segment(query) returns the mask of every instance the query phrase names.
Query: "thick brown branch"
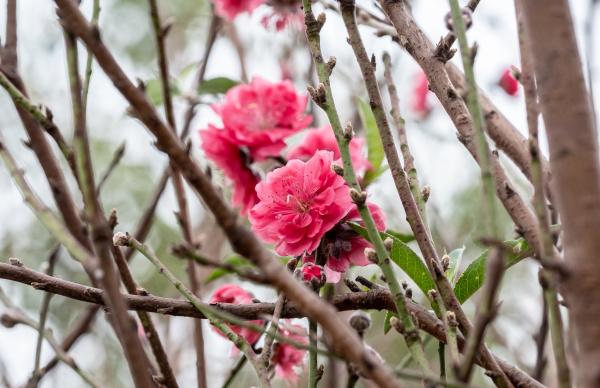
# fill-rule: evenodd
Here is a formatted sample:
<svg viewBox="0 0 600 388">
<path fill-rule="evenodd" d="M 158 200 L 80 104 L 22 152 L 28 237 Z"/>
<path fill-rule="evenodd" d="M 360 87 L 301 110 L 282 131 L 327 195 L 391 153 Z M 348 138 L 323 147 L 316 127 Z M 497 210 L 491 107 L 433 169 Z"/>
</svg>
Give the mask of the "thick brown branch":
<svg viewBox="0 0 600 388">
<path fill-rule="evenodd" d="M 547 132 L 553 178 L 552 186 L 561 218 L 564 235 L 564 253 L 571 275 L 564 284 L 565 296 L 569 304 L 571 322 L 574 326 L 578 351 L 575 372 L 582 387 L 598 387 L 600 376 L 600 365 L 597 361 L 600 357 L 600 294 L 597 287 L 600 282 L 600 272 L 597 260 L 600 244 L 597 233 L 600 228 L 600 166 L 598 160 L 598 137 L 577 44 L 574 26 L 568 1 L 562 0 L 543 1 L 530 0 L 522 2 L 526 37 L 533 60 L 541 108 Z"/>
<path fill-rule="evenodd" d="M 39 290 L 58 294 L 73 299 L 104 306 L 103 290 L 82 285 L 43 274 L 24 267 L 4 263 L 0 263 L 0 278 L 29 285 Z M 181 300 L 159 297 L 151 295 L 123 295 L 129 309 L 170 315 L 203 318 L 202 314 L 189 302 Z M 336 295 L 332 298 L 331 303 L 337 311 L 362 310 L 374 309 L 379 310 L 394 310 L 394 302 L 390 293 L 384 289 L 375 289 L 368 292 L 356 292 Z M 272 316 L 275 307 L 273 303 L 255 303 L 244 305 L 219 303 L 214 306 L 234 315 L 249 320 L 264 319 L 265 316 Z M 443 323 L 421 306 L 411 301 L 407 301 L 407 308 L 415 316 L 420 328 L 440 340 L 445 341 L 445 333 Z M 496 357 L 497 362 L 516 387 L 544 387 L 524 372 Z M 282 318 L 297 318 L 305 316 L 296 303 L 290 301 L 286 303 L 281 315 Z M 464 338 L 459 334 L 458 338 L 460 350 L 464 344 Z"/>
</svg>

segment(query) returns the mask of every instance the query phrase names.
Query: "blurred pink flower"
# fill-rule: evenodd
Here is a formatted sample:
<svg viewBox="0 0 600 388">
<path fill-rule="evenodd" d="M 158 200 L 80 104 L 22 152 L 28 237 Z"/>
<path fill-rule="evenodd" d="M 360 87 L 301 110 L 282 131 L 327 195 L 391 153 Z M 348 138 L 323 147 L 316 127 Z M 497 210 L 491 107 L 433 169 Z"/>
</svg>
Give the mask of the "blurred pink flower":
<svg viewBox="0 0 600 388">
<path fill-rule="evenodd" d="M 262 18 L 261 22 L 265 28 L 273 29 L 278 32 L 288 27 L 293 30 L 298 31 L 304 29 L 304 15 L 300 8 L 300 6 L 297 2 L 294 7 L 288 6 L 279 6 L 273 5 L 272 12 L 266 15 Z"/>
<path fill-rule="evenodd" d="M 238 147 L 228 135 L 225 130 L 209 125 L 208 129 L 199 131 L 202 142 L 201 146 L 207 158 L 214 162 L 233 183 L 233 192 L 232 201 L 234 206 L 239 207 L 242 214 L 245 215 L 248 211 L 258 200 L 255 189 L 256 185 L 261 179 L 251 170 L 249 157 L 246 152 Z"/>
<path fill-rule="evenodd" d="M 208 303 L 222 303 L 245 304 L 253 303 L 253 296 L 249 292 L 234 284 L 226 284 L 216 289 Z M 248 343 L 252 345 L 257 342 L 261 335 L 259 332 L 251 330 L 247 328 L 229 324 L 231 330 L 245 339 Z M 264 321 L 258 320 L 250 321 L 250 322 L 258 325 L 262 325 Z M 215 331 L 219 333 L 220 335 L 225 336 L 221 331 L 215 328 Z"/>
<path fill-rule="evenodd" d="M 233 21 L 237 15 L 246 12 L 250 13 L 256 8 L 265 2 L 264 0 L 212 0 L 215 5 L 215 11 L 218 16 L 220 16 L 229 21 Z"/>
<path fill-rule="evenodd" d="M 429 90 L 429 83 L 426 75 L 423 71 L 419 71 L 415 76 L 414 81 L 414 85 L 411 102 L 412 111 L 418 115 L 422 119 L 426 118 L 429 114 L 431 112 L 432 108 L 428 100 Z"/>
<path fill-rule="evenodd" d="M 254 77 L 250 84 L 239 85 L 230 89 L 221 103 L 213 105 L 213 109 L 218 113 L 222 120 L 225 131 L 237 145 L 247 147 L 249 154 L 254 161 L 260 161 L 272 156 L 278 156 L 280 152 L 285 146 L 284 139 L 305 128 L 312 120 L 311 116 L 304 114 L 307 103 L 307 96 L 296 93 L 293 83 L 287 80 L 274 83 L 269 82 L 259 77 Z"/>
<path fill-rule="evenodd" d="M 278 342 L 275 342 L 273 346 L 273 352 L 271 360 L 272 364 L 275 365 L 275 369 L 277 376 L 292 383 L 296 382 L 298 378 L 298 373 L 304 362 L 306 351 L 305 349 L 299 349 L 290 344 Z M 289 329 L 281 329 L 279 334 L 290 339 L 305 344 L 309 343 L 306 334 L 306 329 L 298 325 L 288 325 Z"/>
<path fill-rule="evenodd" d="M 363 224 L 359 213 L 355 205 L 341 223 L 325 234 L 316 252 L 316 256 L 324 258 L 326 279 L 330 283 L 336 283 L 341 279 L 341 274 L 348 270 L 351 265 L 365 266 L 371 263 L 364 255 L 365 248 L 372 247 L 371 243 L 362 237 L 344 222 L 353 222 Z M 379 231 L 384 231 L 386 227 L 385 222 L 385 217 L 379 206 L 373 203 L 368 203 L 368 207 L 371 212 L 376 226 Z M 303 258 L 305 262 L 315 262 L 315 255 L 314 253 Z"/>
<path fill-rule="evenodd" d="M 340 153 L 336 139 L 330 124 L 317 129 L 309 129 L 301 144 L 294 147 L 290 150 L 287 156 L 288 160 L 294 159 L 307 160 L 319 150 L 325 150 L 333 152 L 335 163 L 341 166 L 342 165 Z M 359 177 L 363 176 L 365 172 L 371 168 L 371 164 L 364 154 L 364 138 L 354 137 L 350 142 L 349 146 L 352 163 L 356 173 Z"/>
<path fill-rule="evenodd" d="M 332 151 L 318 151 L 307 163 L 296 159 L 290 161 L 283 167 L 274 170 L 267 175 L 266 180 L 259 183 L 256 187 L 259 201 L 249 212 L 249 218 L 253 229 L 262 240 L 268 243 L 274 243 L 276 252 L 281 255 L 300 255 L 306 252 L 310 253 L 316 249 L 322 237 L 347 215 L 354 206 L 349 195 L 349 190 L 342 178 L 332 171 L 333 155 Z"/>
<path fill-rule="evenodd" d="M 501 88 L 510 96 L 516 96 L 518 93 L 519 85 L 519 81 L 515 77 L 513 73 L 510 68 L 504 70 L 502 74 L 498 83 Z"/>
</svg>

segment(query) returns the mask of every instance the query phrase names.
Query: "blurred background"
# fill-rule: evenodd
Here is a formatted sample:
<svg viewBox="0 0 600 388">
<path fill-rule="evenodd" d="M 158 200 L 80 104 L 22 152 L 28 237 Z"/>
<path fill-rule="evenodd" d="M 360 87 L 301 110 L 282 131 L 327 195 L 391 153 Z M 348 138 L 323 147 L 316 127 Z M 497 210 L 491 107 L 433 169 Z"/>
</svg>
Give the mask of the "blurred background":
<svg viewBox="0 0 600 388">
<path fill-rule="evenodd" d="M 430 185 L 429 215 L 438 248 L 449 251 L 465 246 L 463 268 L 483 250 L 476 243 L 480 206 L 479 170 L 457 138 L 452 123 L 431 95 L 431 113 L 424 119 L 410 109 L 418 70 L 412 59 L 387 37 L 376 38 L 369 27 L 360 27 L 368 52 L 374 52 L 379 64 L 383 50 L 390 53 L 409 138 L 422 184 Z M 168 160 L 153 147 L 152 138 L 138 121 L 127 114 L 128 105 L 101 70 L 94 64 L 88 103 L 88 124 L 97 175 L 102 173 L 121 144 L 125 144 L 124 158 L 101 190 L 105 209 L 118 209 L 120 231 L 132 231 L 148 203 Z M 251 15 L 243 15 L 221 30 L 207 65 L 206 78 L 227 77 L 238 81 L 258 75 L 274 82 L 290 75 L 299 90 L 304 91 L 311 76 L 310 59 L 302 30 L 289 26 L 280 31 L 264 27 L 260 20 L 271 11 L 264 4 Z M 19 69 L 33 101 L 49 107 L 67 139 L 71 137 L 72 125 L 63 36 L 52 1 L 18 0 Z M 220 99 L 218 95 L 199 94 L 192 88 L 194 75 L 203 53 L 211 16 L 208 0 L 160 0 L 159 5 L 163 22 L 173 24 L 166 41 L 174 85 L 176 118 L 180 127 L 190 97 L 200 99 L 190 136 L 193 156 L 203 165 L 207 164 L 198 146 L 197 130 L 219 121 L 208 105 Z M 513 2 L 483 1 L 475 13 L 469 39 L 480 44 L 475 67 L 479 85 L 520 131 L 526 132 L 523 92 L 511 97 L 497 84 L 504 69 L 520 64 Z M 487 340 L 495 352 L 529 372 L 534 366 L 536 354 L 534 335 L 538 332 L 542 313 L 541 294 L 537 279 L 537 264 L 525 260 L 508 271 L 503 284 L 501 313 L 488 332 Z M 150 97 L 160 106 L 156 49 L 146 0 L 102 0 L 99 25 L 106 43 L 130 78 L 146 81 Z M 39 270 L 56 244 L 21 199 L 4 166 L 0 166 L 0 260 L 17 257 L 28 267 Z M 366 96 L 358 67 L 345 38 L 345 30 L 338 14 L 327 10 L 328 18 L 322 33 L 324 55 L 338 58 L 331 85 L 343 123 L 351 119 L 359 127 L 356 98 Z M 70 351 L 81 367 L 107 387 L 130 387 L 132 383 L 118 341 L 101 313 L 90 331 Z M 10 329 L 0 326 L 0 385 L 16 387 L 26 382 L 33 368 L 36 332 L 20 325 Z M 154 315 L 182 388 L 197 384 L 191 319 Z M 37 192 L 53 207 L 50 191 L 33 153 L 24 146 L 25 134 L 12 103 L 3 89 L 0 93 L 0 130 Z M 174 213 L 177 204 L 170 185 L 166 185 L 147 241 L 174 272 L 185 279 L 184 263 L 170 254 L 171 245 L 182 242 Z M 581 51 L 596 91 L 600 90 L 598 39 L 593 40 L 600 14 L 593 0 L 571 0 Z M 209 385 L 219 388 L 239 356 L 231 353 L 229 342 L 214 333 L 204 322 Z M 405 232 L 409 230 L 389 173 L 385 173 L 372 185 L 371 196 L 385 210 L 390 228 Z M 375 311 L 367 342 L 394 366 L 403 362 L 406 354 L 402 338 L 393 332 L 383 335 L 383 313 Z M 414 16 L 434 42 L 447 33 L 444 18 L 449 9 L 446 1 L 412 0 Z M 52 298 L 47 324 L 61 340 L 88 306 L 59 296 Z M 141 257 L 134 257 L 130 265 L 138 282 L 152 294 L 178 298 L 178 294 Z M 37 319 L 43 294 L 24 285 L 0 280 L 0 285 L 13 301 Z M 207 238 L 215 243 L 216 258 L 228 258 L 232 253 L 213 229 L 201 228 L 206 215 L 194 193 L 189 192 L 192 220 L 200 238 Z M 61 364 L 43 380 L 41 387 L 74 387 L 85 386 L 78 376 Z M 78 264 L 61 251 L 55 272 L 58 277 L 86 284 L 88 280 Z M 517 168 L 503 158 L 509 173 L 528 199 L 532 195 Z M 260 301 L 274 301 L 274 290 L 242 282 Z M 201 286 L 205 301 L 219 284 L 239 280 L 227 275 Z M 247 387 L 254 383 L 253 370 L 243 369 L 232 386 Z M 506 239 L 515 235 L 508 217 L 502 208 Z M 0 36 L 4 30 L 6 1 L 0 1 Z M 91 15 L 92 0 L 83 0 L 81 6 L 87 16 Z M 42 357 L 43 363 L 53 357 L 52 349 L 44 345 Z M 315 124 L 325 124 L 326 118 L 314 108 Z M 430 340 L 426 348 L 434 358 L 438 342 Z M 378 12 L 368 0 L 357 0 L 358 5 Z M 474 385 L 486 386 L 490 383 L 478 373 Z M 367 266 L 354 272 L 369 275 L 376 270 Z M 476 296 L 466 306 L 467 312 L 474 312 Z M 80 46 L 80 61 L 85 62 L 85 49 Z M 377 66 L 378 76 L 383 80 L 383 66 Z M 424 298 L 415 286 L 415 300 Z M 225 182 L 214 169 L 216 182 Z M 304 385 L 306 377 L 304 373 L 297 384 Z M 276 381 L 275 386 L 285 386 L 286 382 Z M 348 291 L 340 284 L 338 292 Z"/>
</svg>

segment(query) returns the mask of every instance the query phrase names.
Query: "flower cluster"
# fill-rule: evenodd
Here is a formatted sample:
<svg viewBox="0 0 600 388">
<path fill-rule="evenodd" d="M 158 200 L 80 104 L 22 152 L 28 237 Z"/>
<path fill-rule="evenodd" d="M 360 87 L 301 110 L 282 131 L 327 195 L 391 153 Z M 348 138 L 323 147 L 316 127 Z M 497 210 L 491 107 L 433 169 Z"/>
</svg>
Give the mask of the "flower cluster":
<svg viewBox="0 0 600 388">
<path fill-rule="evenodd" d="M 200 132 L 204 153 L 224 174 L 233 184 L 232 203 L 247 215 L 254 231 L 264 242 L 272 244 L 279 255 L 303 257 L 305 263 L 313 262 L 324 268 L 323 278 L 330 282 L 338 282 L 342 274 L 352 265 L 363 266 L 369 264 L 364 254 L 365 248 L 372 246 L 347 224 L 360 222 L 360 217 L 345 181 L 332 167 L 342 165 L 340 150 L 331 126 L 308 129 L 300 142 L 286 150 L 286 140 L 306 128 L 313 118 L 305 114 L 307 97 L 297 93 L 290 81 L 272 83 L 257 77 L 249 84 L 237 86 L 229 90 L 221 102 L 212 107 L 221 118 L 222 126 L 210 125 Z M 360 180 L 372 167 L 364 152 L 364 139 L 355 136 L 348 144 L 352 165 Z M 374 204 L 368 204 L 379 230 L 385 230 L 385 221 L 379 207 Z M 260 168 L 266 169 L 266 177 L 261 179 Z M 274 161 L 282 165 L 270 172 Z"/>
<path fill-rule="evenodd" d="M 221 117 L 223 127 L 209 125 L 207 129 L 200 131 L 203 149 L 207 158 L 213 161 L 233 183 L 233 204 L 241 209 L 243 215 L 258 201 L 254 188 L 260 179 L 252 163 L 279 156 L 285 145 L 284 139 L 305 128 L 312 120 L 310 116 L 304 114 L 307 102 L 307 96 L 298 94 L 290 81 L 271 83 L 259 77 L 255 77 L 250 84 L 239 85 L 229 90 L 222 102 L 213 106 L 214 111 Z"/>
</svg>

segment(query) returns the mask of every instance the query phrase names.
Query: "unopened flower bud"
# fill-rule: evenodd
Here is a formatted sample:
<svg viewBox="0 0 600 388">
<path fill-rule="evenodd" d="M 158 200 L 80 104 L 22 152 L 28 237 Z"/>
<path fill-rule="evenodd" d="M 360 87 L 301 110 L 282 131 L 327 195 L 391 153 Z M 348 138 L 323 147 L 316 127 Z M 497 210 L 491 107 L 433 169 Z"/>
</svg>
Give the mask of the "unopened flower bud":
<svg viewBox="0 0 600 388">
<path fill-rule="evenodd" d="M 371 325 L 371 319 L 369 315 L 362 311 L 358 310 L 351 315 L 349 319 L 349 323 L 351 327 L 355 329 L 359 334 L 361 334 L 368 330 Z"/>
<path fill-rule="evenodd" d="M 430 186 L 427 185 L 422 188 L 421 195 L 423 199 L 424 202 L 427 202 L 429 198 L 431 193 L 431 189 Z"/>
<path fill-rule="evenodd" d="M 351 199 L 356 205 L 361 206 L 365 204 L 367 197 L 367 193 L 364 191 L 359 191 L 353 188 L 352 187 L 349 191 Z"/>
<path fill-rule="evenodd" d="M 456 327 L 458 326 L 458 322 L 457 322 L 455 313 L 452 311 L 447 311 L 446 314 L 446 318 L 449 326 L 452 327 Z"/>
<path fill-rule="evenodd" d="M 384 241 L 384 245 L 388 251 L 392 251 L 391 250 L 393 246 L 393 239 L 389 237 L 387 237 Z"/>
<path fill-rule="evenodd" d="M 128 245 L 130 241 L 130 237 L 125 233 L 121 232 L 118 232 L 114 234 L 113 239 L 113 245 L 116 246 L 128 246 Z"/>
<path fill-rule="evenodd" d="M 405 333 L 405 327 L 402 321 L 395 316 L 394 316 L 390 319 L 390 323 L 391 325 L 398 333 L 403 334 Z"/>
<path fill-rule="evenodd" d="M 430 289 L 427 293 L 428 296 L 431 301 L 435 301 L 438 295 L 436 290 L 432 289 Z"/>
<path fill-rule="evenodd" d="M 304 282 L 311 285 L 312 288 L 316 290 L 320 288 L 324 285 L 326 281 L 326 277 L 325 272 L 323 267 L 312 263 L 307 261 L 297 272 L 299 278 Z"/>
<path fill-rule="evenodd" d="M 378 259 L 376 251 L 372 248 L 365 248 L 364 252 L 365 256 L 370 262 L 377 263 L 378 261 Z"/>
<path fill-rule="evenodd" d="M 450 263 L 450 258 L 446 253 L 441 259 L 442 268 L 444 272 L 448 270 Z"/>
<path fill-rule="evenodd" d="M 337 164 L 332 164 L 332 170 L 338 175 L 342 177 L 344 176 L 344 171 L 343 167 Z"/>
<path fill-rule="evenodd" d="M 354 134 L 352 123 L 349 121 L 344 128 L 343 133 L 344 138 L 349 141 L 353 138 Z"/>
</svg>

